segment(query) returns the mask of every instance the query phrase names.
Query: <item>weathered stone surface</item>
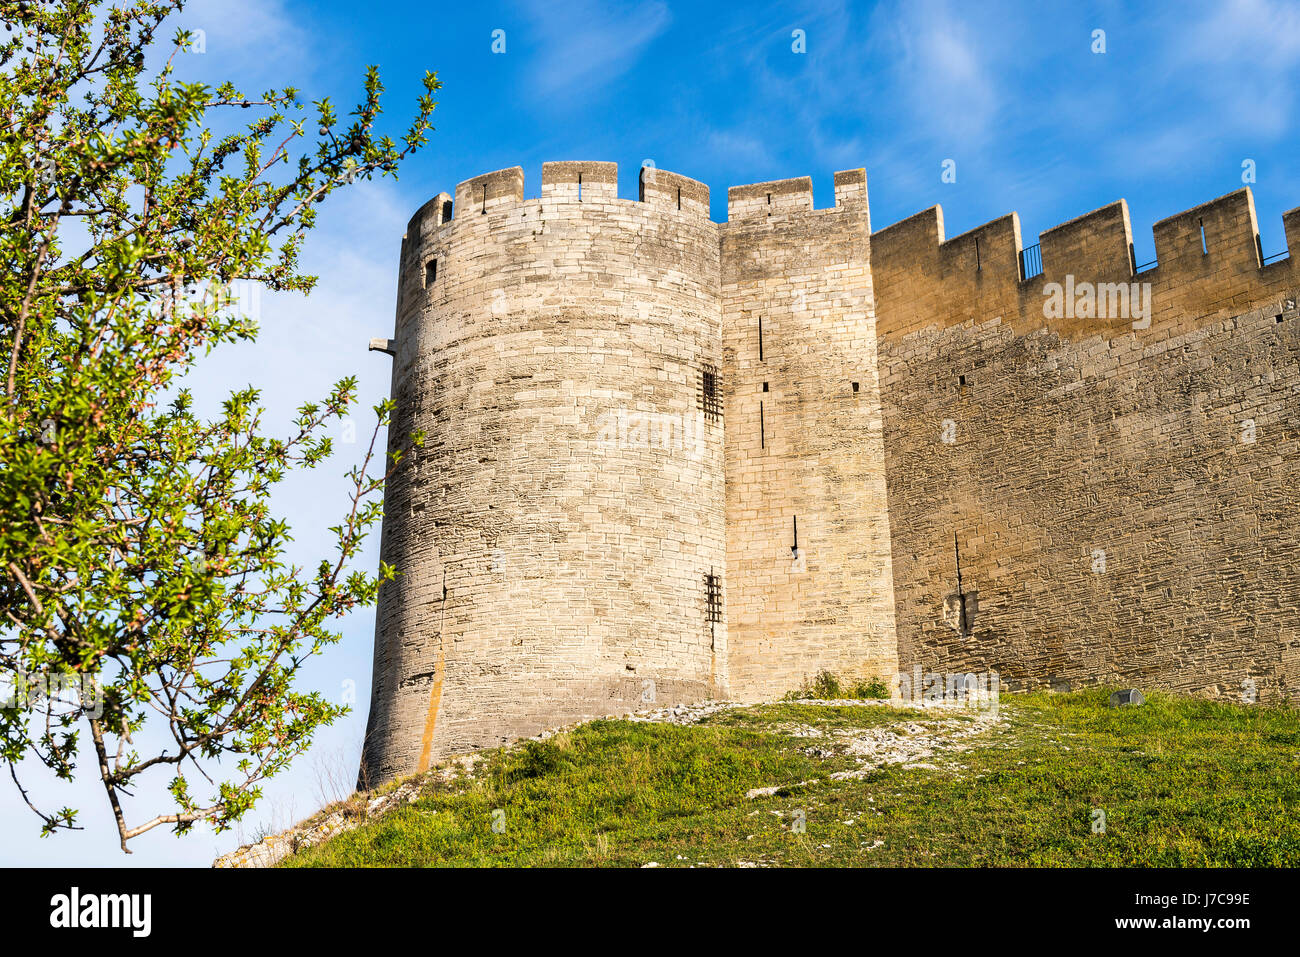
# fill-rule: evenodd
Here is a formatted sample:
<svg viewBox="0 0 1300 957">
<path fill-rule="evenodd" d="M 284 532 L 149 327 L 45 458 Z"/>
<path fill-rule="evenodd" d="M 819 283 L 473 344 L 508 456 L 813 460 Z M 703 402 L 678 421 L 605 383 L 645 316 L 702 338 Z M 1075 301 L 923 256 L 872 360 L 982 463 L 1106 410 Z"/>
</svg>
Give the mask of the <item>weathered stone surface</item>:
<svg viewBox="0 0 1300 957">
<path fill-rule="evenodd" d="M 1157 266 L 1135 274 L 1127 205 L 1121 200 L 1041 235 L 1042 275 L 1029 277 L 1015 213 L 946 241 L 939 206 L 872 234 L 863 170 L 835 174 L 835 207 L 816 210 L 808 177 L 731 188 L 727 223 L 710 222 L 707 186 L 666 170 L 641 170 L 638 201 L 618 199 L 614 163 L 546 163 L 540 199 L 526 200 L 521 168 L 485 174 L 434 198 L 413 217 L 403 244 L 393 362 L 394 449 L 418 428 L 429 437 L 388 489 L 381 556 L 402 574 L 379 594 L 372 705 L 360 783 L 371 785 L 424 768 L 443 755 L 492 745 L 586 718 L 727 697 L 746 702 L 784 693 L 823 669 L 845 678 L 892 677 L 900 670 L 1001 673 L 1005 686 L 1059 688 L 1126 682 L 1199 693 L 1294 698 L 1300 679 L 1300 474 L 1300 328 L 1295 302 L 1300 284 L 1292 258 L 1262 264 L 1252 194 L 1244 189 L 1156 224 Z M 1050 284 L 1095 286 L 1110 307 L 1136 282 L 1152 308 L 1146 317 L 1086 308 L 1049 316 L 1044 295 Z M 1300 244 L 1300 209 L 1283 216 L 1289 244 Z"/>
<path fill-rule="evenodd" d="M 422 769 L 440 756 L 498 744 L 567 722 L 637 709 L 657 701 L 694 702 L 722 689 L 719 672 L 726 623 L 706 621 L 706 575 L 725 573 L 722 421 L 706 417 L 700 395 L 703 372 L 722 366 L 718 228 L 701 209 L 616 199 L 612 164 L 563 163 L 546 166 L 542 200 L 522 201 L 522 172 L 505 171 L 460 184 L 454 218 L 441 221 L 437 203 L 412 219 L 404 245 L 393 373 L 392 447 L 405 448 L 414 429 L 428 436 L 388 489 L 381 554 L 402 576 L 380 593 L 372 702 L 360 783 L 372 785 Z"/>
<path fill-rule="evenodd" d="M 1062 689 L 1131 683 L 1242 700 L 1294 699 L 1300 689 L 1300 635 L 1294 618 L 1300 595 L 1300 326 L 1285 309 L 1300 283 L 1292 257 L 1261 266 L 1251 193 L 1246 189 L 1156 224 L 1157 267 L 1135 274 L 1126 246 L 1131 231 L 1122 201 L 1042 234 L 1043 276 L 1020 280 L 1018 229 L 1001 220 L 945 242 L 938 207 L 873 235 L 872 265 L 875 278 L 899 657 L 941 672 L 998 670 L 1005 687 Z M 1050 319 L 1044 315 L 1045 283 L 1150 283 L 1150 324 L 1130 316 Z M 958 581 L 958 555 L 964 592 L 978 594 L 978 611 L 964 635 L 941 615 Z M 1284 216 L 1293 254 L 1300 239 L 1300 215 Z"/>
<path fill-rule="evenodd" d="M 722 302 L 726 400 L 727 599 L 727 694 L 743 700 L 758 700 L 788 692 L 822 669 L 847 678 L 890 677 L 898 672 L 882 414 L 876 361 L 876 327 L 870 259 L 870 226 L 864 170 L 836 173 L 836 207 L 814 211 L 808 178 L 730 189 L 728 222 L 722 228 Z"/>
</svg>

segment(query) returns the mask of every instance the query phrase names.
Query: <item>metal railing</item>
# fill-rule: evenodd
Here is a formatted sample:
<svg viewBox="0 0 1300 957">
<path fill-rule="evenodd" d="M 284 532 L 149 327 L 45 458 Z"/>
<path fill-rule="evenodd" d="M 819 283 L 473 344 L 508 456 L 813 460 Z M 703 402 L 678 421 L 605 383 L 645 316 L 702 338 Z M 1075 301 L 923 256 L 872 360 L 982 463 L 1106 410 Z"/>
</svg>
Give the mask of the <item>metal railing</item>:
<svg viewBox="0 0 1300 957">
<path fill-rule="evenodd" d="M 1020 264 L 1021 280 L 1026 281 L 1042 274 L 1043 270 L 1041 255 L 1041 244 L 1036 244 L 1021 250 L 1020 255 Z"/>
</svg>

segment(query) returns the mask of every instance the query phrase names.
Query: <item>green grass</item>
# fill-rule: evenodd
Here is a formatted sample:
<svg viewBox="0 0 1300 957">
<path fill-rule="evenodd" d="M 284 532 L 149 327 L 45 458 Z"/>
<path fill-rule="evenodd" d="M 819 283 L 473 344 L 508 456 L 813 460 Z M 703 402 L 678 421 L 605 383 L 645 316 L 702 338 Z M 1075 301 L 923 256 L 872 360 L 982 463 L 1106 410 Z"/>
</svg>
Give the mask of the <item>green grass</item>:
<svg viewBox="0 0 1300 957">
<path fill-rule="evenodd" d="M 902 866 L 1279 866 L 1300 864 L 1300 715 L 1291 709 L 1238 706 L 1155 694 L 1140 708 L 1109 709 L 1107 689 L 1059 695 L 1003 695 L 1001 726 L 963 742 L 970 748 L 936 761 L 938 770 L 886 765 L 857 780 L 831 781 L 828 774 L 858 766 L 839 748 L 803 751 L 828 739 L 789 736 L 793 726 L 811 727 L 837 734 L 919 724 L 932 728 L 942 719 L 883 706 L 825 707 L 782 703 L 719 713 L 696 727 L 600 720 L 550 739 L 491 752 L 470 777 L 426 786 L 420 800 L 286 860 L 285 866 L 639 866 L 653 860 L 663 865 Z M 748 799 L 748 789 L 782 785 L 773 796 Z M 1105 811 L 1106 833 L 1093 834 L 1093 809 Z M 493 810 L 504 810 L 504 833 L 492 832 Z M 946 722 L 960 728 L 972 715 L 955 713 Z M 806 832 L 790 826 L 803 813 Z"/>
<path fill-rule="evenodd" d="M 875 677 L 865 680 L 843 682 L 830 671 L 821 671 L 810 681 L 806 681 L 800 689 L 787 693 L 782 700 L 791 701 L 802 699 L 838 700 L 851 699 L 889 699 L 891 690 L 882 679 Z"/>
</svg>

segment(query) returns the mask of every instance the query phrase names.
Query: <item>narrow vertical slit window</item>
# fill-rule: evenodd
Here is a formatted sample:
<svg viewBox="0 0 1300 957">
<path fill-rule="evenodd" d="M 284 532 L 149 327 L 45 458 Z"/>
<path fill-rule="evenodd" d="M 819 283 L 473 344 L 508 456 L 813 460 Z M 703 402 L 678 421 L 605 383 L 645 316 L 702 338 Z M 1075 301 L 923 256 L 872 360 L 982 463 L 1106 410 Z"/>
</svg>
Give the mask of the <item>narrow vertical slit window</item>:
<svg viewBox="0 0 1300 957">
<path fill-rule="evenodd" d="M 582 203 L 582 175 L 583 174 L 579 173 L 577 183 L 578 201 Z"/>
<path fill-rule="evenodd" d="M 1202 218 L 1199 222 L 1200 235 L 1201 239 L 1203 255 L 1208 255 L 1208 247 L 1203 219 Z"/>
<path fill-rule="evenodd" d="M 433 285 L 436 281 L 437 277 L 437 259 L 433 258 L 426 263 L 425 270 L 425 284 L 426 288 Z"/>
<path fill-rule="evenodd" d="M 763 402 L 760 399 L 760 447 L 765 449 L 765 429 L 764 406 Z"/>
<path fill-rule="evenodd" d="M 798 545 L 798 536 L 797 515 L 792 516 L 793 528 L 793 538 L 791 548 L 792 555 L 797 555 L 799 546 Z"/>
<path fill-rule="evenodd" d="M 954 544 L 957 578 L 957 592 L 956 599 L 957 623 L 959 634 L 964 637 L 969 636 L 970 632 L 970 619 L 967 604 L 967 596 L 965 592 L 961 567 L 960 554 L 957 533 L 954 532 Z"/>
<path fill-rule="evenodd" d="M 485 183 L 482 188 L 482 199 L 481 214 L 486 214 L 486 199 L 487 187 Z"/>
<path fill-rule="evenodd" d="M 681 190 L 680 186 L 677 190 L 677 207 L 680 211 L 682 207 L 681 204 Z"/>
<path fill-rule="evenodd" d="M 763 333 L 762 320 L 761 315 L 758 318 L 758 343 L 759 357 L 760 361 L 764 361 Z"/>
<path fill-rule="evenodd" d="M 979 238 L 976 236 L 974 241 L 977 264 L 977 271 L 982 271 L 982 266 L 980 250 Z"/>
</svg>

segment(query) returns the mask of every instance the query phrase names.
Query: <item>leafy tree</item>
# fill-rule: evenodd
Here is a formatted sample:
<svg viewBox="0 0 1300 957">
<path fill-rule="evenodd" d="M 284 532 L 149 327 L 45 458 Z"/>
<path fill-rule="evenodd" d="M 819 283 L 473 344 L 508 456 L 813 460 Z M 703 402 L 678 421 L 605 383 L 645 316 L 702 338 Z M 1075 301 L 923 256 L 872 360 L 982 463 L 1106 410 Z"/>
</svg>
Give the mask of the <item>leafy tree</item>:
<svg viewBox="0 0 1300 957">
<path fill-rule="evenodd" d="M 292 87 L 248 99 L 227 83 L 216 89 L 175 79 L 172 64 L 194 38 L 180 30 L 163 65 L 146 74 L 145 54 L 182 2 L 137 1 L 105 9 L 99 0 L 4 3 L 0 9 L 0 332 L 0 689 L 15 707 L 0 708 L 0 747 L 15 783 L 41 820 L 42 834 L 76 826 L 77 810 L 37 808 L 17 771 L 19 763 L 68 780 L 89 759 L 116 816 L 121 843 L 162 824 L 182 834 L 200 820 L 224 831 L 258 800 L 261 784 L 309 746 L 314 732 L 347 710 L 294 685 L 304 661 L 339 639 L 330 621 L 372 601 L 390 567 L 372 576 L 350 568 L 364 538 L 380 516 L 382 487 L 401 455 L 375 456 L 375 434 L 362 464 L 348 473 L 349 508 L 332 531 L 338 552 L 311 570 L 285 564 L 289 527 L 270 509 L 270 492 L 291 470 L 315 467 L 332 452 L 327 430 L 355 401 L 355 378 L 344 379 L 321 401 L 304 404 L 289 436 L 263 435 L 258 392 L 236 391 L 211 421 L 197 414 L 179 378 L 218 344 L 255 338 L 256 324 L 232 305 L 232 283 L 309 292 L 316 278 L 299 272 L 299 251 L 325 197 L 342 185 L 394 173 L 399 162 L 426 142 L 438 79 L 427 73 L 415 117 L 399 144 L 376 132 L 382 88 L 376 68 L 367 69 L 362 102 L 341 122 L 327 98 L 306 107 Z M 162 806 L 139 823 L 128 822 L 121 798 L 153 780 Z M 387 401 L 376 407 L 376 434 L 391 412 Z M 227 115 L 228 135 L 211 131 Z"/>
</svg>

